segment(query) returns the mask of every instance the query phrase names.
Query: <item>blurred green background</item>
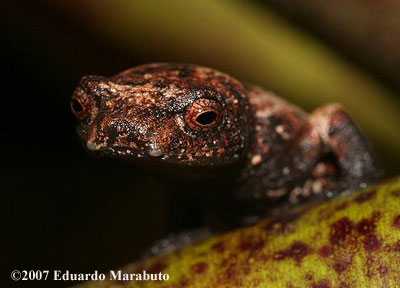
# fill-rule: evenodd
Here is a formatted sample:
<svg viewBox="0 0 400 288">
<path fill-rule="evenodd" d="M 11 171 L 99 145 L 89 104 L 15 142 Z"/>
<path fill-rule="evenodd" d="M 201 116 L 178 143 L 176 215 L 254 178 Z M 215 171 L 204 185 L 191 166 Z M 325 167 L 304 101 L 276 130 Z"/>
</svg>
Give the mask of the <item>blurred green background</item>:
<svg viewBox="0 0 400 288">
<path fill-rule="evenodd" d="M 309 0 L 297 1 L 251 1 L 115 0 L 111 1 L 99 0 L 17 1 L 5 0 L 0 7 L 2 82 L 2 174 L 8 176 L 1 184 L 7 216 L 3 218 L 8 237 L 4 241 L 3 264 L 7 269 L 52 268 L 68 269 L 83 272 L 120 266 L 135 258 L 151 241 L 161 237 L 170 231 L 165 196 L 166 186 L 122 163 L 88 158 L 83 152 L 75 135 L 73 118 L 68 107 L 69 98 L 80 77 L 89 74 L 111 75 L 133 66 L 149 62 L 161 61 L 188 62 L 212 67 L 228 73 L 241 80 L 260 85 L 299 105 L 308 111 L 328 102 L 341 102 L 375 147 L 389 176 L 400 175 L 400 133 L 400 4 L 396 0 L 374 1 L 370 0 L 326 1 Z M 69 283 L 50 283 L 40 284 L 65 286 Z"/>
</svg>

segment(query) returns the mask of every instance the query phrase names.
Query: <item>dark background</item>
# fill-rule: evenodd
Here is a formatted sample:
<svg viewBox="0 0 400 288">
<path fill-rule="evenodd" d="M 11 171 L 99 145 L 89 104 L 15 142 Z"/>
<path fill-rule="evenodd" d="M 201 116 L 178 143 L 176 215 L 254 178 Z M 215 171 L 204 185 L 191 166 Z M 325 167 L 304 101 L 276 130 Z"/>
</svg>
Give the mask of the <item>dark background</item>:
<svg viewBox="0 0 400 288">
<path fill-rule="evenodd" d="M 69 109 L 69 98 L 80 77 L 87 74 L 109 74 L 148 61 L 140 57 L 123 55 L 116 47 L 111 47 L 101 39 L 91 38 L 89 33 L 61 12 L 42 3 L 35 2 L 16 5 L 2 11 L 0 20 L 1 38 L 0 52 L 2 72 L 2 101 L 1 158 L 1 206 L 6 215 L 1 219 L 2 229 L 0 262 L 3 279 L 8 279 L 12 270 L 66 269 L 80 273 L 120 266 L 132 261 L 144 248 L 167 232 L 164 186 L 124 163 L 90 158 L 84 152 L 75 133 L 74 118 Z M 8 283 L 3 287 L 32 286 L 60 287 L 72 285 L 67 282 L 43 281 L 39 283 L 29 282 Z"/>
<path fill-rule="evenodd" d="M 72 283 L 39 282 L 9 283 L 9 274 L 13 269 L 24 270 L 59 269 L 82 273 L 119 267 L 133 260 L 149 244 L 172 230 L 168 216 L 171 207 L 167 206 L 167 188 L 164 183 L 122 162 L 90 158 L 84 152 L 75 133 L 73 117 L 69 110 L 69 98 L 81 76 L 90 74 L 111 75 L 133 66 L 154 61 L 172 61 L 193 62 L 218 68 L 261 85 L 270 83 L 266 74 L 266 82 L 262 84 L 263 75 L 241 75 L 242 67 L 233 63 L 238 60 L 214 53 L 212 47 L 189 44 L 197 42 L 189 32 L 186 36 L 189 40 L 176 50 L 170 47 L 162 30 L 175 28 L 163 28 L 163 19 L 153 27 L 149 23 L 148 31 L 138 31 L 132 22 L 132 44 L 123 36 L 128 34 L 125 24 L 105 20 L 109 26 L 121 25 L 121 35 L 115 33 L 115 38 L 105 33 L 92 16 L 97 13 L 93 3 L 80 6 L 78 1 L 55 1 L 51 3 L 44 1 L 6 1 L 0 8 L 1 111 L 1 164 L 0 171 L 1 209 L 4 213 L 1 220 L 0 266 L 7 287 L 27 286 L 64 287 Z M 272 1 L 256 3 L 261 10 L 281 14 L 285 24 L 296 28 L 295 32 L 318 41 L 336 53 L 338 61 L 348 61 L 362 73 L 359 77 L 391 91 L 387 103 L 394 103 L 391 107 L 400 113 L 397 106 L 399 86 L 398 46 L 394 43 L 381 50 L 378 28 L 372 38 L 378 42 L 370 45 L 365 53 L 359 53 L 367 46 L 354 45 L 347 40 L 360 34 L 333 28 L 345 25 L 348 18 L 355 21 L 350 8 L 336 6 L 346 12 L 349 18 L 341 17 L 339 22 L 322 20 L 313 1 L 303 1 L 311 6 L 304 7 L 299 3 L 283 5 Z M 365 130 L 378 150 L 389 176 L 397 175 L 400 170 L 397 164 L 399 152 L 385 148 L 391 140 L 378 138 L 364 126 Z M 309 110 L 320 103 L 288 93 L 282 88 L 282 95 L 305 105 Z M 218 39 L 235 33 L 223 22 L 215 28 L 224 31 Z M 385 24 L 387 32 L 395 39 L 397 28 L 378 21 L 377 26 Z M 190 218 L 182 226 L 196 225 Z M 367 11 L 373 10 L 368 3 L 361 8 Z M 381 65 L 379 55 L 386 59 L 385 65 Z M 220 13 L 211 5 L 210 12 Z M 292 78 L 282 73 L 281 79 Z M 168 9 L 176 9 L 172 1 Z M 115 1 L 120 5 L 126 5 L 121 1 Z M 183 21 L 181 25 L 192 25 Z M 164 13 L 169 12 L 161 5 Z M 369 111 L 372 118 L 375 111 Z M 350 98 L 354 91 L 349 91 Z"/>
</svg>

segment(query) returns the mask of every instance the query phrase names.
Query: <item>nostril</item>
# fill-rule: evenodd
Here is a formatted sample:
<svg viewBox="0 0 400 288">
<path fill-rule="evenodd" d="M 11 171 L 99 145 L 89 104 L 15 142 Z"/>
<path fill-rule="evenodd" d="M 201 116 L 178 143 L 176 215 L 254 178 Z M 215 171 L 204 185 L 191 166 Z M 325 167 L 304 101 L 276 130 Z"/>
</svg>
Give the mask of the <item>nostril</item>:
<svg viewBox="0 0 400 288">
<path fill-rule="evenodd" d="M 163 153 L 161 149 L 157 147 L 158 148 L 150 148 L 148 152 L 149 156 L 154 157 L 160 157 Z"/>
<path fill-rule="evenodd" d="M 153 133 L 151 138 L 150 139 L 149 144 L 148 155 L 152 157 L 158 157 L 162 156 L 163 152 L 162 148 L 158 145 L 157 137 L 157 133 Z"/>
<path fill-rule="evenodd" d="M 71 102 L 71 107 L 73 111 L 73 112 L 78 113 L 82 112 L 83 111 L 83 107 L 76 99 L 72 99 Z"/>
<path fill-rule="evenodd" d="M 149 156 L 154 157 L 160 157 L 163 153 L 162 149 L 161 148 L 157 146 L 156 142 L 152 142 L 154 143 L 150 143 L 148 152 Z"/>
</svg>

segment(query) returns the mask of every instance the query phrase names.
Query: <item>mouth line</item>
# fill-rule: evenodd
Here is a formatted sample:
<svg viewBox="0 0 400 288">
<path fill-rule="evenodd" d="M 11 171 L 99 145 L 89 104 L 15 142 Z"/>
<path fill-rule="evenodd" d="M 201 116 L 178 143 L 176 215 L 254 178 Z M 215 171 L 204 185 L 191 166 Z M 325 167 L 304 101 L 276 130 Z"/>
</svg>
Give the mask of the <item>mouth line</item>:
<svg viewBox="0 0 400 288">
<path fill-rule="evenodd" d="M 161 154 L 156 157 L 149 154 L 149 152 L 142 149 L 121 146 L 109 147 L 102 148 L 96 151 L 91 152 L 96 152 L 109 157 L 120 157 L 129 156 L 137 158 L 147 158 L 151 159 L 157 158 L 163 160 L 172 160 L 174 159 L 178 161 L 186 161 L 182 159 L 190 156 L 196 157 L 196 155 L 201 154 L 205 157 L 212 157 L 210 156 L 206 156 L 203 154 L 214 152 L 220 149 L 225 149 L 225 153 L 235 153 L 244 148 L 240 144 L 229 147 L 210 147 L 205 150 L 194 150 L 173 154 Z"/>
<path fill-rule="evenodd" d="M 142 152 L 140 149 L 129 147 L 117 146 L 119 147 L 108 147 L 99 149 L 98 152 L 107 156 L 128 156 L 126 155 L 141 157 L 145 154 L 143 150 Z"/>
<path fill-rule="evenodd" d="M 220 150 L 221 149 L 225 149 L 225 150 L 230 152 L 237 151 L 243 148 L 240 144 L 236 144 L 238 145 L 233 145 L 229 147 L 221 146 L 223 147 L 216 147 L 218 146 L 212 147 L 207 148 L 209 149 L 201 150 L 195 150 L 189 151 L 185 153 L 177 154 L 180 155 L 192 154 L 201 153 L 206 153 Z"/>
</svg>

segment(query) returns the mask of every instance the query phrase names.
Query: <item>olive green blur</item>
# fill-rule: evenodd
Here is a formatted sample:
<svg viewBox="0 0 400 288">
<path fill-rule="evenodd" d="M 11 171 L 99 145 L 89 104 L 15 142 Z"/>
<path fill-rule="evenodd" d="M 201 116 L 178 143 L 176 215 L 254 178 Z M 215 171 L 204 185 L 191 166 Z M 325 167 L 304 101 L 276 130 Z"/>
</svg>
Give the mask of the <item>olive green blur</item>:
<svg viewBox="0 0 400 288">
<path fill-rule="evenodd" d="M 214 1 L 210 0 L 196 1 L 175 0 L 169 1 L 150 0 L 146 1 L 119 0 L 113 1 L 90 0 L 72 4 L 68 1 L 54 2 L 51 5 L 68 10 L 94 30 L 97 35 L 135 55 L 144 56 L 145 61 L 162 61 L 189 62 L 212 67 L 228 73 L 242 80 L 251 82 L 271 90 L 310 111 L 318 106 L 328 102 L 337 102 L 342 103 L 376 148 L 391 176 L 400 170 L 394 164 L 400 157 L 400 135 L 396 132 L 400 126 L 400 100 L 397 93 L 381 83 L 373 76 L 342 57 L 339 52 L 320 41 L 310 33 L 301 29 L 287 21 L 276 12 L 252 1 Z"/>
</svg>

